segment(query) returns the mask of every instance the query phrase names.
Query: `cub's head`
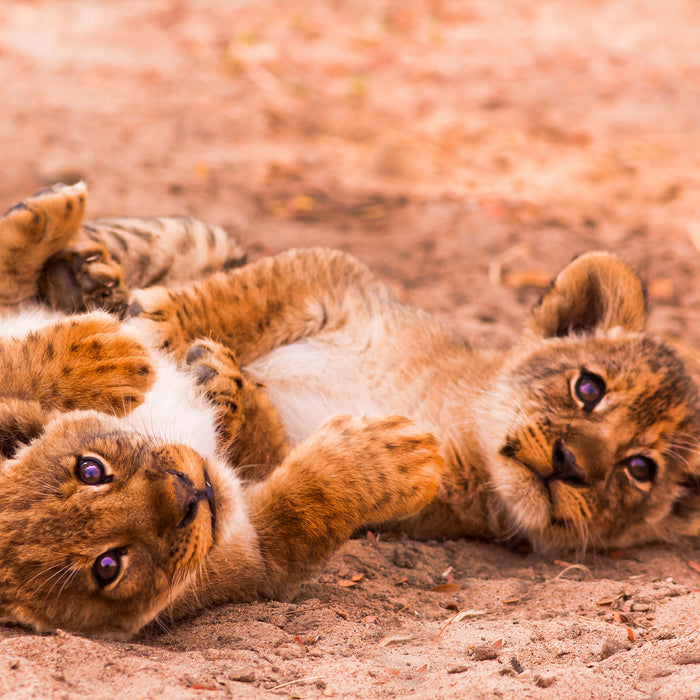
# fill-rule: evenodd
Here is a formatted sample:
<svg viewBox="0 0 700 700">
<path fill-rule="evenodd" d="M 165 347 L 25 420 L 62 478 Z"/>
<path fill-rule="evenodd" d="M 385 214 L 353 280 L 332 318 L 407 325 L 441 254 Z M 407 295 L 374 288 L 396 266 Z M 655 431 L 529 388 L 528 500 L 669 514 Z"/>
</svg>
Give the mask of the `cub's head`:
<svg viewBox="0 0 700 700">
<path fill-rule="evenodd" d="M 523 535 L 541 550 L 621 547 L 654 540 L 672 541 L 700 535 L 700 402 L 696 380 L 699 364 L 688 351 L 645 331 L 645 302 L 642 284 L 629 267 L 610 254 L 590 253 L 575 260 L 561 274 L 534 314 L 520 343 L 511 351 L 488 408 L 491 420 L 492 482 L 504 505 L 512 533 Z"/>
<path fill-rule="evenodd" d="M 213 543 L 214 497 L 201 456 L 184 446 L 157 443 L 120 426 L 118 421 L 90 411 L 62 415 L 48 425 L 46 431 L 0 468 L 0 620 L 25 623 L 41 631 L 58 628 L 81 633 L 120 638 L 129 637 L 167 606 L 195 574 Z"/>
</svg>

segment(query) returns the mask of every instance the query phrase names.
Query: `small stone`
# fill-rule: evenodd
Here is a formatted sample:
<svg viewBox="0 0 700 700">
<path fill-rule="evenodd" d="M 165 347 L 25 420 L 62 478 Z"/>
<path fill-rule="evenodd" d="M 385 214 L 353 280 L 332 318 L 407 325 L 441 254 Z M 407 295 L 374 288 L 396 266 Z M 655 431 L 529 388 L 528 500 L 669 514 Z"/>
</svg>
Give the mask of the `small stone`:
<svg viewBox="0 0 700 700">
<path fill-rule="evenodd" d="M 600 659 L 603 660 L 619 652 L 628 650 L 632 647 L 629 642 L 613 638 L 607 638 L 604 642 L 600 654 Z"/>
<path fill-rule="evenodd" d="M 535 674 L 533 679 L 535 683 L 538 687 L 545 688 L 550 687 L 555 681 L 555 676 L 544 676 L 540 674 Z"/>
<path fill-rule="evenodd" d="M 464 665 L 458 665 L 447 669 L 447 673 L 450 674 L 458 674 L 463 673 L 471 669 L 469 668 L 471 667 Z"/>
<path fill-rule="evenodd" d="M 237 670 L 230 673 L 228 675 L 229 680 L 248 683 L 253 683 L 256 679 L 255 672 L 252 670 L 242 670 Z"/>
<path fill-rule="evenodd" d="M 498 651 L 489 645 L 481 645 L 473 648 L 471 653 L 473 658 L 477 661 L 490 660 L 498 658 Z"/>
<path fill-rule="evenodd" d="M 679 665 L 700 664 L 700 652 L 681 652 L 674 655 L 673 659 L 674 663 Z"/>
</svg>

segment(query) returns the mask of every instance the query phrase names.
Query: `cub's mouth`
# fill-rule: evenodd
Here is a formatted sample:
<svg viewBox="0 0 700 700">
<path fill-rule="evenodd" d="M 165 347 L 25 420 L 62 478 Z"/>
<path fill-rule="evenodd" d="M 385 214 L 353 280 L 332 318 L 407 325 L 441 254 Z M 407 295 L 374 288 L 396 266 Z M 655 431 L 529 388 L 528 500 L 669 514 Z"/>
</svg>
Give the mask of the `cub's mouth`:
<svg viewBox="0 0 700 700">
<path fill-rule="evenodd" d="M 556 438 L 552 444 L 550 459 L 544 464 L 532 463 L 508 442 L 498 451 L 507 461 L 507 467 L 496 480 L 510 509 L 516 516 L 519 523 L 528 531 L 541 533 L 548 529 L 568 532 L 582 525 L 591 516 L 586 494 L 590 484 L 574 453 L 567 447 L 562 438 Z"/>
</svg>

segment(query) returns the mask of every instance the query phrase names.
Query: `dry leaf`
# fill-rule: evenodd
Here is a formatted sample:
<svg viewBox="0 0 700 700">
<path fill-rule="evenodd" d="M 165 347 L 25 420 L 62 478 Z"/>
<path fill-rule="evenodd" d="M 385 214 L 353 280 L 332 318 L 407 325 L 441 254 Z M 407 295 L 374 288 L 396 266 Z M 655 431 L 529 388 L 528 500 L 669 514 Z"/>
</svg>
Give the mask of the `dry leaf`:
<svg viewBox="0 0 700 700">
<path fill-rule="evenodd" d="M 687 563 L 689 567 L 693 570 L 698 573 L 700 573 L 700 564 L 692 560 L 688 560 Z"/>
<path fill-rule="evenodd" d="M 429 590 L 432 592 L 448 593 L 455 592 L 461 590 L 461 586 L 456 583 L 446 583 L 435 586 Z"/>
<path fill-rule="evenodd" d="M 503 274 L 502 282 L 505 286 L 510 288 L 531 287 L 542 289 L 549 289 L 551 282 L 551 276 L 545 270 L 537 268 L 516 272 L 511 272 Z"/>
<path fill-rule="evenodd" d="M 635 637 L 632 629 L 628 627 L 627 630 L 627 635 L 630 641 L 633 642 L 635 641 Z"/>
<path fill-rule="evenodd" d="M 357 582 L 353 580 L 342 579 L 338 581 L 338 585 L 342 587 L 353 587 L 357 585 Z"/>
<path fill-rule="evenodd" d="M 210 171 L 209 167 L 207 163 L 203 161 L 200 161 L 195 164 L 194 169 L 195 174 L 202 179 L 206 179 L 209 177 Z"/>
<path fill-rule="evenodd" d="M 650 299 L 660 302 L 672 302 L 676 297 L 675 285 L 671 279 L 663 277 L 652 279 L 647 288 L 647 292 Z"/>
</svg>

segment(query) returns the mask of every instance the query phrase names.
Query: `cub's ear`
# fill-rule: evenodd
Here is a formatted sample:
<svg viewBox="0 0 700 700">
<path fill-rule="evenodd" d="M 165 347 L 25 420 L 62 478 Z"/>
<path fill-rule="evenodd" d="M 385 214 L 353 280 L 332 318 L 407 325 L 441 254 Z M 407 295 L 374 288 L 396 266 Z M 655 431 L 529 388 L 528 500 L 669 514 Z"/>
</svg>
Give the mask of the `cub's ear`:
<svg viewBox="0 0 700 700">
<path fill-rule="evenodd" d="M 11 459 L 19 449 L 29 443 L 42 434 L 47 423 L 51 420 L 53 413 L 47 413 L 38 402 L 19 399 L 0 399 L 0 459 Z"/>
<path fill-rule="evenodd" d="M 592 334 L 597 330 L 607 330 L 617 327 L 632 331 L 643 331 L 646 318 L 646 300 L 642 282 L 631 268 L 614 255 L 604 252 L 591 252 L 578 257 L 559 274 L 552 287 L 533 314 L 527 326 L 531 331 L 543 337 L 562 337 L 572 334 Z"/>
</svg>

